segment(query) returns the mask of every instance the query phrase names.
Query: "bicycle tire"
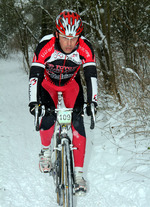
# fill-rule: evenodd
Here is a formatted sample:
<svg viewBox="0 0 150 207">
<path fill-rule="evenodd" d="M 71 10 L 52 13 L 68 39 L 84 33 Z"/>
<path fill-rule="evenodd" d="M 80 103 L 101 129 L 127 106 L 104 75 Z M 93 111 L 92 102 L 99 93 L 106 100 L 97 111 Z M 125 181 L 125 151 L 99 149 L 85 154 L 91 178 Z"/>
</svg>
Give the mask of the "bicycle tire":
<svg viewBox="0 0 150 207">
<path fill-rule="evenodd" d="M 61 170 L 62 189 L 63 193 L 63 207 L 73 207 L 73 190 L 72 177 L 71 166 L 70 149 L 69 142 L 67 139 L 62 146 L 62 150 L 61 161 L 62 161 Z"/>
<path fill-rule="evenodd" d="M 68 141 L 66 147 L 65 145 L 66 149 L 66 153 L 67 157 L 66 155 L 67 163 L 67 178 L 68 182 L 67 180 L 68 186 L 68 205 L 69 203 L 68 207 L 73 207 L 73 178 L 72 174 L 73 172 L 72 165 L 72 161 L 71 157 L 72 159 L 71 155 L 69 142 Z"/>
<path fill-rule="evenodd" d="M 61 168 L 60 170 L 61 162 L 61 157 L 60 152 L 57 152 L 57 157 L 56 172 L 56 186 L 57 198 L 57 202 L 59 206 L 63 206 L 63 194 L 61 186 Z"/>
<path fill-rule="evenodd" d="M 57 202 L 59 206 L 63 206 L 63 195 L 61 181 L 61 152 L 57 150 L 56 149 L 55 155 L 56 159 L 55 164 L 56 180 L 56 188 L 57 198 Z M 60 145 L 60 137 L 58 133 L 56 136 L 56 144 L 57 148 L 59 143 Z"/>
</svg>

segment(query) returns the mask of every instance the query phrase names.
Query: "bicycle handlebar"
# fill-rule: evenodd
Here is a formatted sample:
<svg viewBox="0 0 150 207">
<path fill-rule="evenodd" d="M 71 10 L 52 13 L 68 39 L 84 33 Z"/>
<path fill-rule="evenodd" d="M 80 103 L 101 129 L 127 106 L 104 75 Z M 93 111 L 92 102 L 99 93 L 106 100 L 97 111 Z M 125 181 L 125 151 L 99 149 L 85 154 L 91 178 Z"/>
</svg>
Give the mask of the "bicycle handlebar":
<svg viewBox="0 0 150 207">
<path fill-rule="evenodd" d="M 39 107 L 37 104 L 35 107 L 35 115 L 34 120 L 35 130 L 38 131 L 39 131 Z M 94 103 L 91 103 L 91 112 L 92 112 L 91 116 L 91 120 L 90 129 L 94 129 L 95 125 L 96 118 L 95 117 L 95 108 Z M 48 109 L 49 110 L 45 110 L 49 113 L 53 112 L 52 111 Z"/>
</svg>

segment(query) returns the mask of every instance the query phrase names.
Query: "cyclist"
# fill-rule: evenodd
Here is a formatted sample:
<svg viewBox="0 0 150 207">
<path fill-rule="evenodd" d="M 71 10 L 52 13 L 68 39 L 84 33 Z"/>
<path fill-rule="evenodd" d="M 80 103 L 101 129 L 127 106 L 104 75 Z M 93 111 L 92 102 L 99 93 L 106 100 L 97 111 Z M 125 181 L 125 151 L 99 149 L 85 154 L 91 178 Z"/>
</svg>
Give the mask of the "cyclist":
<svg viewBox="0 0 150 207">
<path fill-rule="evenodd" d="M 40 104 L 45 106 L 45 108 L 55 109 L 57 106 L 57 91 L 62 91 L 66 107 L 74 109 L 72 121 L 73 145 L 78 149 L 73 151 L 74 155 L 74 164 L 75 174 L 76 192 L 81 190 L 86 192 L 86 183 L 83 177 L 83 169 L 85 152 L 86 140 L 85 130 L 83 120 L 83 109 L 84 101 L 83 90 L 80 78 L 80 67 L 83 66 L 84 74 L 87 87 L 87 102 L 88 100 L 87 114 L 91 116 L 91 103 L 94 103 L 96 110 L 97 102 L 97 75 L 95 57 L 94 52 L 90 43 L 82 34 L 83 28 L 83 24 L 80 16 L 72 10 L 64 10 L 56 17 L 56 31 L 52 34 L 44 36 L 39 43 L 36 49 L 31 67 L 29 79 L 29 105 L 31 114 L 35 115 L 35 106 Z M 56 117 L 55 113 L 51 114 L 45 114 L 42 118 L 40 126 L 40 132 L 42 148 L 40 155 L 39 167 L 41 172 L 49 172 L 51 167 L 50 162 L 50 152 L 49 148 L 53 134 Z M 38 112 L 42 112 L 40 108 Z"/>
</svg>

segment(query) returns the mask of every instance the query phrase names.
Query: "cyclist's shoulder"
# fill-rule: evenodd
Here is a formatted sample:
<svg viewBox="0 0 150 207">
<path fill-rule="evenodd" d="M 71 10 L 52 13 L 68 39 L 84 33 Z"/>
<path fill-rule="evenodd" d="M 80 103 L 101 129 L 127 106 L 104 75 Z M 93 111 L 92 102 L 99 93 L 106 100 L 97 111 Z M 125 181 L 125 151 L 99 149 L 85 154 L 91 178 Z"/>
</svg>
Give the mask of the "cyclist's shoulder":
<svg viewBox="0 0 150 207">
<path fill-rule="evenodd" d="M 86 50 L 93 50 L 92 44 L 91 43 L 86 37 L 82 36 L 79 38 L 79 48 L 83 50 L 84 47 Z"/>
<path fill-rule="evenodd" d="M 48 35 L 47 35 L 42 38 L 37 46 L 36 51 L 35 49 L 36 60 L 40 61 L 41 59 L 42 63 L 46 57 L 52 53 L 54 49 L 55 39 L 56 39 L 54 35 L 52 34 Z"/>
<path fill-rule="evenodd" d="M 94 52 L 93 47 L 91 43 L 88 39 L 83 36 L 82 35 L 79 39 L 79 53 L 83 54 L 81 55 L 87 58 L 88 57 L 92 57 L 92 60 L 94 56 Z"/>
<path fill-rule="evenodd" d="M 87 46 L 85 45 L 91 45 L 90 41 L 84 36 L 81 36 L 79 39 L 79 45 Z"/>
</svg>

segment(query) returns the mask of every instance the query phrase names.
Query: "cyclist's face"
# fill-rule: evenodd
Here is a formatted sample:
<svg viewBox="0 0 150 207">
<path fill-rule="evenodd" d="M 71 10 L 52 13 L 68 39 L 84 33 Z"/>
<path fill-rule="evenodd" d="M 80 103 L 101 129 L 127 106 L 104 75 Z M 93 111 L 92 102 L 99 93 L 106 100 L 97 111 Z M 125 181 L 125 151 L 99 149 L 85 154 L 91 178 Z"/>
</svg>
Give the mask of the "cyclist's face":
<svg viewBox="0 0 150 207">
<path fill-rule="evenodd" d="M 57 32 L 56 36 L 56 38 L 58 34 L 59 36 L 59 42 L 62 49 L 65 53 L 71 53 L 75 47 L 76 44 L 78 40 L 78 36 L 74 37 L 69 37 L 59 33 L 59 35 Z"/>
</svg>

